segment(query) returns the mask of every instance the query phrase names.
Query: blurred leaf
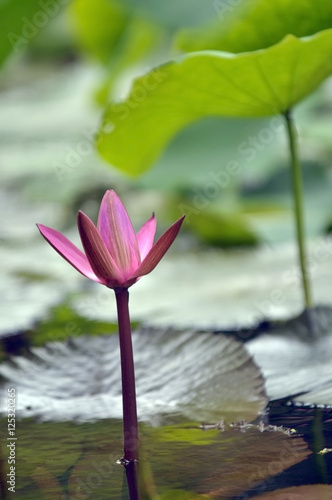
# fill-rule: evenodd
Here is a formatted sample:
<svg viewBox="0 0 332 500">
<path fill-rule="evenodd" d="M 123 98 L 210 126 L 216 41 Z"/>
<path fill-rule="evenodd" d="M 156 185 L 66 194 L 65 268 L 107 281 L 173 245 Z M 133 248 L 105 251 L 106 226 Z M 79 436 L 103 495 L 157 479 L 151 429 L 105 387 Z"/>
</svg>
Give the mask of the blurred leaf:
<svg viewBox="0 0 332 500">
<path fill-rule="evenodd" d="M 124 3 L 113 0 L 98 0 L 92 4 L 89 0 L 74 0 L 68 9 L 79 46 L 92 57 L 97 59 L 107 67 L 107 75 L 95 93 L 96 101 L 102 105 L 106 105 L 112 95 L 117 80 L 124 70 L 134 64 L 140 62 L 157 48 L 163 36 L 163 29 L 153 23 L 136 8 L 129 9 Z"/>
<path fill-rule="evenodd" d="M 200 50 L 219 50 L 236 53 L 264 48 L 279 42 L 286 34 L 292 34 L 301 37 L 311 35 L 319 31 L 332 27 L 332 3 L 325 0 L 272 0 L 268 1 L 262 0 L 249 0 L 232 2 L 227 0 L 214 0 L 215 13 L 218 19 L 206 27 L 180 31 L 175 42 L 178 48 L 188 52 Z"/>
<path fill-rule="evenodd" d="M 42 62 L 50 68 L 54 60 L 54 66 L 55 68 L 58 62 L 66 64 L 76 58 L 76 52 L 73 41 L 72 31 L 67 19 L 66 9 L 64 7 L 59 14 L 50 20 L 45 29 L 39 31 L 35 38 L 29 43 L 28 52 L 29 64 L 26 66 L 31 68 L 31 63 L 36 61 L 40 64 L 40 68 L 42 68 Z"/>
<path fill-rule="evenodd" d="M 108 63 L 111 55 L 112 51 L 118 42 L 125 28 L 128 18 L 127 10 L 118 2 L 114 0 L 97 0 L 93 2 L 86 0 L 73 0 L 69 6 L 69 12 L 78 41 L 79 45 L 89 54 L 104 63 Z"/>
<path fill-rule="evenodd" d="M 34 40 L 38 34 L 58 13 L 62 7 L 61 2 L 56 1 L 24 0 L 2 0 L 0 4 L 0 66 L 11 53 L 17 53 L 28 46 L 31 40 Z"/>
<path fill-rule="evenodd" d="M 224 213 L 216 210 L 207 209 L 198 213 L 190 214 L 190 225 L 186 226 L 204 242 L 211 245 L 224 247 L 242 245 L 253 245 L 258 243 L 259 238 L 251 228 L 250 223 L 246 218 L 244 214 L 240 212 L 229 212 Z"/>
<path fill-rule="evenodd" d="M 163 35 L 161 27 L 153 25 L 146 19 L 139 17 L 133 17 L 128 19 L 126 26 L 116 47 L 114 47 L 114 52 L 109 54 L 109 59 L 112 54 L 112 60 L 109 65 L 108 71 L 108 75 L 105 79 L 102 84 L 96 92 L 96 99 L 99 104 L 105 106 L 109 101 L 112 96 L 113 88 L 118 78 L 126 68 L 144 59 L 151 51 L 157 47 Z"/>
<path fill-rule="evenodd" d="M 162 31 L 160 27 L 152 24 L 149 20 L 139 16 L 133 16 L 128 19 L 128 22 L 120 44 L 121 52 L 122 52 L 120 64 L 124 67 L 135 63 L 147 54 L 152 49 L 156 47 L 162 35 Z"/>
<path fill-rule="evenodd" d="M 89 320 L 81 316 L 75 312 L 65 304 L 61 304 L 51 309 L 47 319 L 40 322 L 34 330 L 31 336 L 31 345 L 36 346 L 41 346 L 51 341 L 65 341 L 71 338 L 77 337 L 81 335 L 107 335 L 118 332 L 118 327 L 116 323 Z"/>
<path fill-rule="evenodd" d="M 331 51 L 332 47 L 332 30 L 328 30 L 311 37 L 301 40 L 289 35 L 277 45 L 260 51 L 236 55 L 226 54 L 218 52 L 199 52 L 183 56 L 176 61 L 164 65 L 137 79 L 127 100 L 121 103 L 113 103 L 107 108 L 104 119 L 104 125 L 97 140 L 97 147 L 104 158 L 113 165 L 131 175 L 138 175 L 150 167 L 173 136 L 188 124 L 207 116 L 266 116 L 285 112 L 317 87 L 332 71 Z"/>
<path fill-rule="evenodd" d="M 65 304 L 60 304 L 50 309 L 45 319 L 37 323 L 32 330 L 22 331 L 2 336 L 0 340 L 0 362 L 8 357 L 11 353 L 22 354 L 29 351 L 31 347 L 38 346 L 42 346 L 50 342 L 60 341 L 68 341 L 73 338 L 83 335 L 108 335 L 119 332 L 117 323 L 112 323 L 105 321 L 92 320 L 82 316 L 77 313 Z M 132 326 L 137 328 L 137 323 L 133 322 Z"/>
</svg>

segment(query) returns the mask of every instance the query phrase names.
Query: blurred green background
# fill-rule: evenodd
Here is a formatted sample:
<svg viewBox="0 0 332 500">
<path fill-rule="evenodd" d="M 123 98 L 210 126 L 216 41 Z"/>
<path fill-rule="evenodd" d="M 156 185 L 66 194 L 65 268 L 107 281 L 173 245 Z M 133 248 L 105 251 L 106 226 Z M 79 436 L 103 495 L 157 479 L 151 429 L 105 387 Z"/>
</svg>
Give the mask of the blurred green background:
<svg viewBox="0 0 332 500">
<path fill-rule="evenodd" d="M 1 30 L 0 60 L 2 64 L 1 84 L 2 108 L 2 162 L 4 174 L 2 185 L 19 188 L 20 180 L 24 179 L 24 192 L 30 191 L 34 198 L 53 198 L 55 203 L 73 203 L 81 188 L 93 193 L 93 187 L 103 190 L 113 183 L 120 185 L 118 189 L 157 192 L 166 222 L 181 214 L 181 209 L 191 217 L 186 229 L 201 242 L 223 246 L 285 240 L 293 236 L 288 155 L 284 130 L 281 118 L 249 119 L 207 118 L 188 126 L 172 140 L 150 170 L 137 178 L 129 178 L 104 162 L 94 150 L 94 136 L 101 123 L 105 105 L 112 99 L 117 101 L 126 97 L 134 78 L 179 55 L 193 32 L 198 49 L 219 46 L 216 41 L 204 42 L 205 27 L 228 21 L 241 2 L 231 9 L 229 2 L 213 2 L 183 1 L 171 6 L 159 1 L 120 2 L 107 0 L 87 1 L 7 1 L 0 4 Z M 296 114 L 301 140 L 306 193 L 308 233 L 312 236 L 326 232 L 331 225 L 330 168 L 331 147 L 330 130 L 331 84 L 327 81 L 299 105 Z M 33 158 L 28 156 L 34 147 Z M 23 152 L 28 141 L 28 151 Z"/>
<path fill-rule="evenodd" d="M 2 247 L 5 276 L 2 287 L 4 316 L 8 316 L 8 289 L 15 288 L 14 301 L 29 297 L 23 314 L 34 319 L 39 313 L 36 302 L 43 308 L 57 303 L 64 287 L 71 294 L 78 286 L 71 269 L 67 276 L 65 264 L 56 261 L 39 237 L 34 225 L 37 221 L 55 227 L 77 241 L 75 222 L 77 210 L 82 209 L 92 218 L 96 217 L 100 200 L 106 189 L 115 188 L 124 200 L 136 228 L 155 210 L 159 223 L 159 232 L 184 212 L 188 216 L 179 240 L 174 248 L 180 252 L 218 247 L 222 249 L 273 248 L 274 257 L 282 263 L 288 250 L 274 245 L 293 245 L 295 235 L 287 142 L 282 121 L 278 116 L 252 119 L 207 117 L 188 126 L 174 136 L 156 161 L 140 176 L 130 176 L 103 160 L 96 149 L 95 139 L 108 103 L 125 99 L 135 78 L 166 62 L 177 58 L 187 50 L 232 48 L 236 52 L 235 34 L 241 32 L 243 2 L 183 0 L 174 4 L 157 1 L 74 0 L 70 1 L 32 0 L 3 0 L 0 4 L 0 72 L 0 137 L 2 229 Z M 306 224 L 309 240 L 328 235 L 332 222 L 331 171 L 332 144 L 331 139 L 332 80 L 328 79 L 296 107 L 295 116 L 299 134 L 305 187 Z M 256 25 L 258 13 L 267 16 L 272 35 L 267 39 L 262 30 L 250 48 L 267 46 L 277 42 L 288 29 L 301 37 L 332 26 L 331 7 L 318 3 L 324 15 L 316 17 L 307 12 L 300 1 L 293 6 L 293 19 L 301 14 L 301 22 L 281 24 L 272 9 L 279 3 L 282 9 L 289 8 L 289 0 L 281 0 L 259 10 L 259 0 L 249 0 L 253 11 L 245 18 Z M 229 287 L 235 281 L 228 277 L 239 270 L 239 260 L 245 277 L 247 261 L 227 252 L 226 267 Z M 237 283 L 235 298 L 241 298 L 241 284 Z M 49 287 L 48 280 L 60 277 L 56 285 Z M 31 291 L 34 286 L 40 288 L 35 296 Z M 48 286 L 49 292 L 39 295 Z"/>
<path fill-rule="evenodd" d="M 264 320 L 290 318 L 304 310 L 296 255 L 288 144 L 282 120 L 277 116 L 264 118 L 220 118 L 215 116 L 192 122 L 173 137 L 152 165 L 147 165 L 143 175 L 131 175 L 106 162 L 97 151 L 96 140 L 108 103 L 127 99 L 135 79 L 193 50 L 223 50 L 236 52 L 266 48 L 280 41 L 286 32 L 303 37 L 332 27 L 332 6 L 325 0 L 182 0 L 172 3 L 163 0 L 0 0 L 0 257 L 3 277 L 0 282 L 0 336 L 5 337 L 0 347 L 1 367 L 24 385 L 36 389 L 36 401 L 52 413 L 52 408 L 44 401 L 51 391 L 26 374 L 27 367 L 37 371 L 40 352 L 48 356 L 50 347 L 35 354 L 31 346 L 43 346 L 46 342 L 61 341 L 56 346 L 69 354 L 63 363 L 60 356 L 59 375 L 47 375 L 52 388 L 53 380 L 78 380 L 86 391 L 87 364 L 78 358 L 77 372 L 71 369 L 77 356 L 75 342 L 81 342 L 91 362 L 96 361 L 96 375 L 90 372 L 93 395 L 102 392 L 101 383 L 111 371 L 107 355 L 103 364 L 99 353 L 92 356 L 85 335 L 92 337 L 91 344 L 110 340 L 98 335 L 117 332 L 115 305 L 109 290 L 86 280 L 72 269 L 41 238 L 35 225 L 38 222 L 55 228 L 79 245 L 75 216 L 80 208 L 95 221 L 105 189 L 115 189 L 120 194 L 137 229 L 155 211 L 159 233 L 184 212 L 188 216 L 175 245 L 154 273 L 135 284 L 131 292 L 131 312 L 133 320 L 160 327 L 185 327 L 195 340 L 194 330 L 206 328 L 244 333 Z M 330 303 L 332 245 L 332 82 L 328 78 L 294 108 L 300 143 L 305 188 L 305 216 L 315 303 Z M 276 332 L 277 342 L 269 344 L 270 334 L 259 337 L 251 352 L 269 383 L 269 397 L 283 397 L 318 387 L 318 395 L 309 392 L 307 402 L 331 403 L 330 386 L 323 385 L 331 379 L 329 343 L 323 338 L 313 356 L 312 344 L 301 341 L 301 325 L 290 323 Z M 22 449 L 30 461 L 31 439 L 42 445 L 23 478 L 30 476 L 32 467 L 42 462 L 33 479 L 42 492 L 45 486 L 59 494 L 59 483 L 50 481 L 57 474 L 63 482 L 83 476 L 91 465 L 83 456 L 109 452 L 109 423 L 88 424 L 78 429 L 89 436 L 85 441 L 71 423 L 36 426 L 33 419 L 21 427 Z M 227 438 L 238 458 L 227 462 L 237 466 L 239 452 L 248 466 L 240 481 L 245 481 L 276 444 L 275 455 L 286 436 L 258 433 L 264 454 L 255 441 L 247 454 L 245 433 Z M 161 355 L 150 341 L 139 351 L 145 361 Z M 172 377 L 177 355 L 171 351 L 163 359 Z M 178 482 L 178 442 L 169 456 Z M 39 409 L 23 403 L 25 414 L 38 415 Z M 56 461 L 49 461 L 49 444 L 54 441 Z M 330 314 L 324 322 L 326 335 L 330 337 Z M 16 366 L 9 354 L 24 354 Z M 206 369 L 211 373 L 211 352 L 207 351 Z M 188 340 L 188 364 L 195 367 Z M 187 380 L 187 365 L 181 361 L 183 380 Z M 77 395 L 67 403 L 76 411 Z M 115 437 L 121 436 L 120 423 L 116 420 Z M 198 468 L 202 469 L 202 455 L 196 452 Z M 54 395 L 61 406 L 62 389 Z M 105 484 L 100 487 L 106 497 L 110 488 Z M 268 350 L 261 349 L 260 341 L 268 341 Z M 275 352 L 286 353 L 281 364 Z M 220 392 L 219 377 L 212 391 Z M 188 394 L 192 393 L 192 381 L 188 379 Z M 85 459 L 74 466 L 78 455 Z M 136 110 L 139 99 L 130 103 Z M 140 140 L 151 143 L 148 135 Z M 208 458 L 203 463 L 215 466 Z M 248 485 L 240 484 L 239 493 Z"/>
</svg>

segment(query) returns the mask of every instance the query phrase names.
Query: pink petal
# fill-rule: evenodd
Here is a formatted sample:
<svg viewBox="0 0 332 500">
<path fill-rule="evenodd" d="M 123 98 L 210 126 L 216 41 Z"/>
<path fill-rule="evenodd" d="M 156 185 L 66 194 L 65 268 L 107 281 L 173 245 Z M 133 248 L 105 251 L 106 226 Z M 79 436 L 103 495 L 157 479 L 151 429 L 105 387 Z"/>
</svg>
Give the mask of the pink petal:
<svg viewBox="0 0 332 500">
<path fill-rule="evenodd" d="M 106 281 L 109 287 L 117 286 L 124 281 L 124 276 L 118 268 L 112 257 L 109 253 L 97 229 L 91 220 L 83 212 L 79 211 L 78 216 L 78 226 L 83 246 L 87 257 L 94 272 L 101 280 Z"/>
<path fill-rule="evenodd" d="M 104 281 L 98 278 L 93 271 L 87 257 L 72 243 L 61 233 L 53 229 L 38 223 L 37 226 L 42 235 L 51 246 L 78 271 L 89 279 L 105 284 Z"/>
<path fill-rule="evenodd" d="M 139 248 L 140 255 L 142 262 L 148 253 L 152 248 L 156 230 L 156 220 L 154 214 L 144 225 L 143 225 L 139 231 L 136 236 Z"/>
<path fill-rule="evenodd" d="M 120 199 L 113 190 L 108 190 L 105 194 L 101 203 L 98 220 L 97 227 L 99 233 L 110 254 L 121 271 L 127 276 L 133 273 L 141 263 L 140 255 L 135 233 L 128 215 Z"/>
<path fill-rule="evenodd" d="M 183 222 L 185 216 L 183 216 L 165 231 L 152 248 L 144 260 L 136 271 L 130 278 L 137 278 L 144 275 L 149 274 L 156 266 L 160 261 L 171 245 L 175 239 L 180 229 Z"/>
</svg>

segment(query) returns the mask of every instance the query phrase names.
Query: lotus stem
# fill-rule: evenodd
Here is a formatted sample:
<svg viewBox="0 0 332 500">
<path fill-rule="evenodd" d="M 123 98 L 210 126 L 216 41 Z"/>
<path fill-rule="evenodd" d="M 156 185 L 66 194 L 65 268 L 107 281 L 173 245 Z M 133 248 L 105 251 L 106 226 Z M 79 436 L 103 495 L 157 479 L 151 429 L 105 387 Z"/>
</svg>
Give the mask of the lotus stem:
<svg viewBox="0 0 332 500">
<path fill-rule="evenodd" d="M 297 134 L 290 109 L 285 114 L 289 144 L 291 160 L 292 182 L 293 186 L 295 219 L 296 223 L 296 227 L 298 251 L 302 280 L 302 286 L 305 304 L 305 308 L 308 310 L 312 309 L 313 305 L 307 265 L 305 240 L 304 219 L 303 186 L 302 173 L 298 155 Z"/>
<path fill-rule="evenodd" d="M 138 460 L 138 427 L 137 416 L 136 397 L 135 378 L 133 354 L 131 331 L 128 301 L 129 303 L 129 293 L 127 288 L 116 288 L 115 292 L 117 308 L 119 331 L 121 364 L 122 384 L 123 413 L 124 456 L 123 461 L 124 465 Z"/>
</svg>

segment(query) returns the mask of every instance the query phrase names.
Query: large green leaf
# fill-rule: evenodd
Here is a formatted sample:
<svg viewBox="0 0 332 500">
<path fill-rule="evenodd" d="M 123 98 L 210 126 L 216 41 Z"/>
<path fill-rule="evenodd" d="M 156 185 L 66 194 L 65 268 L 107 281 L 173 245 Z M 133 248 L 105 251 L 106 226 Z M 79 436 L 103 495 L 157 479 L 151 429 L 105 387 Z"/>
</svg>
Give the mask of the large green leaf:
<svg viewBox="0 0 332 500">
<path fill-rule="evenodd" d="M 102 131 L 99 135 L 97 143 L 100 152 L 105 159 L 118 168 L 132 175 L 139 175 L 152 164 L 172 137 L 185 126 L 203 117 L 210 116 L 258 117 L 283 113 L 316 88 L 332 71 L 332 28 L 311 37 L 300 39 L 290 35 L 277 44 L 267 49 L 237 55 L 213 51 L 206 51 L 189 54 L 181 57 L 176 61 L 166 64 L 135 80 L 131 92 L 126 101 L 119 103 L 111 103 L 106 111 Z"/>
<path fill-rule="evenodd" d="M 293 34 L 299 37 L 311 35 L 321 30 L 332 27 L 332 3 L 325 0 L 244 0 L 234 0 L 214 0 L 214 5 L 217 16 L 211 24 L 202 28 L 196 28 L 186 29 L 180 32 L 176 41 L 177 46 L 183 50 L 188 51 L 204 50 L 209 49 L 233 52 L 240 52 L 268 47 L 278 42 L 287 34 Z"/>
</svg>

